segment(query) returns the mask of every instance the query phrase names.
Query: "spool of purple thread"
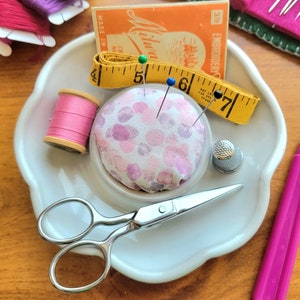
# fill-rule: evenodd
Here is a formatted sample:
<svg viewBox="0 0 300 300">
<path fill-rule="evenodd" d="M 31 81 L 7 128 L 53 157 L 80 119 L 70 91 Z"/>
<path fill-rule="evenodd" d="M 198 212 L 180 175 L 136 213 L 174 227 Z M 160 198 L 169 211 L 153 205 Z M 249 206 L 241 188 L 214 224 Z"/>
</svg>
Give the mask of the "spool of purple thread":
<svg viewBox="0 0 300 300">
<path fill-rule="evenodd" d="M 82 5 L 82 1 L 80 0 L 20 0 L 24 5 L 33 10 L 42 16 L 48 17 L 49 15 L 57 12 L 68 6 L 74 5 L 75 3 L 79 2 L 80 5 Z"/>
</svg>

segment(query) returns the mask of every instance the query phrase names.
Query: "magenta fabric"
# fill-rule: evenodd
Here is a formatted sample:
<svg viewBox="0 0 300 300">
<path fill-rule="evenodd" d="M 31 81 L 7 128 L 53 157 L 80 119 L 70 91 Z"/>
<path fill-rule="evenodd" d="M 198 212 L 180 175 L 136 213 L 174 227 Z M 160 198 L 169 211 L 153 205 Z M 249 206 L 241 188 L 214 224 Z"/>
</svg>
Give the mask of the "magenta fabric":
<svg viewBox="0 0 300 300">
<path fill-rule="evenodd" d="M 300 15 L 297 19 L 298 14 L 300 10 L 300 0 L 285 14 L 279 15 L 288 0 L 281 0 L 275 8 L 269 13 L 268 11 L 275 1 L 276 0 L 263 0 L 265 1 L 257 0 L 230 0 L 230 4 L 232 8 L 241 11 L 250 15 L 258 19 L 269 26 L 279 30 L 297 38 L 300 39 Z"/>
</svg>

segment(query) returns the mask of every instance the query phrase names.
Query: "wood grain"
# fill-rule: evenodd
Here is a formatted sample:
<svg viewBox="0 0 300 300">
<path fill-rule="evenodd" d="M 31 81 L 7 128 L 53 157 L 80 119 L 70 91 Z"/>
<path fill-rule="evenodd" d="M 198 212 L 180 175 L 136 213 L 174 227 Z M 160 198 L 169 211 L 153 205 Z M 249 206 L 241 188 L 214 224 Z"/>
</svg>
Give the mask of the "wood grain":
<svg viewBox="0 0 300 300">
<path fill-rule="evenodd" d="M 19 113 L 33 89 L 39 71 L 50 56 L 62 46 L 76 37 L 92 31 L 92 23 L 90 9 L 61 26 L 53 26 L 52 32 L 58 44 L 53 48 L 45 48 L 22 43 L 14 43 L 12 55 L 8 58 L 0 57 L 0 70 L 1 74 L 0 87 L 1 98 L 0 103 L 0 150 L 0 226 L 1 230 L 0 281 L 0 299 L 116 299 L 212 299 L 250 299 L 253 288 L 277 208 L 291 159 L 300 141 L 299 95 L 300 59 L 279 51 L 266 44 L 255 37 L 234 28 L 229 29 L 229 38 L 242 48 L 249 55 L 276 96 L 285 116 L 288 134 L 288 142 L 284 157 L 272 179 L 270 205 L 262 225 L 256 234 L 246 245 L 227 255 L 213 259 L 186 276 L 171 282 L 159 284 L 146 284 L 132 280 L 113 270 L 109 274 L 108 278 L 100 285 L 86 293 L 75 295 L 62 294 L 52 287 L 48 278 L 48 267 L 51 259 L 57 251 L 57 247 L 41 239 L 36 231 L 36 221 L 32 209 L 29 190 L 22 178 L 15 162 L 13 144 L 15 126 Z M 300 258 L 298 254 L 288 294 L 288 299 L 300 299 Z M 72 259 L 74 264 L 80 264 L 82 257 L 74 254 Z M 101 5 L 104 1 L 91 1 L 91 5 Z"/>
</svg>

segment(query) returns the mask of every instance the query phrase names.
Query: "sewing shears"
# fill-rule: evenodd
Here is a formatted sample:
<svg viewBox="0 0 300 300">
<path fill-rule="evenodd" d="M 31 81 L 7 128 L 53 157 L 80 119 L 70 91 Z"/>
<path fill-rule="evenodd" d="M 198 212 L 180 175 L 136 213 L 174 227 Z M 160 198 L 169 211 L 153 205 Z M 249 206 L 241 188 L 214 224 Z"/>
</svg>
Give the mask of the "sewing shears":
<svg viewBox="0 0 300 300">
<path fill-rule="evenodd" d="M 160 223 L 178 216 L 204 204 L 210 201 L 226 195 L 242 187 L 242 184 L 234 184 L 183 196 L 173 199 L 160 202 L 142 207 L 130 213 L 114 217 L 106 217 L 99 213 L 91 203 L 81 198 L 75 198 L 71 197 L 61 199 L 47 207 L 39 216 L 37 224 L 40 235 L 45 239 L 53 243 L 65 245 L 54 257 L 50 265 L 49 272 L 49 276 L 52 283 L 56 288 L 62 291 L 72 293 L 82 292 L 91 289 L 105 279 L 111 266 L 111 252 L 114 241 L 118 238 L 128 233 L 139 229 L 143 227 L 149 227 Z M 100 252 L 105 264 L 103 271 L 99 278 L 92 282 L 86 285 L 77 287 L 70 287 L 60 284 L 56 276 L 57 265 L 64 255 L 70 251 L 83 246 L 95 248 Z M 81 233 L 74 236 L 62 239 L 53 237 L 48 233 L 45 224 L 46 219 L 49 213 L 59 206 L 70 202 L 81 203 L 88 210 L 90 217 L 90 223 Z M 81 239 L 85 236 L 95 227 L 101 225 L 114 225 L 126 223 L 111 232 L 106 238 L 101 241 L 97 241 L 89 239 Z"/>
</svg>

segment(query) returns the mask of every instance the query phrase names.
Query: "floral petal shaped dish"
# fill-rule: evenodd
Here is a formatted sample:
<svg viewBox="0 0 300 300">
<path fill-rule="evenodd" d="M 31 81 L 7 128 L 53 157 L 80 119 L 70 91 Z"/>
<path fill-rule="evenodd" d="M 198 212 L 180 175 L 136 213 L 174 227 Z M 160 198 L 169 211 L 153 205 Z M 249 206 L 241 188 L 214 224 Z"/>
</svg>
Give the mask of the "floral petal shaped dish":
<svg viewBox="0 0 300 300">
<path fill-rule="evenodd" d="M 249 123 L 245 125 L 235 125 L 207 112 L 211 127 L 213 142 L 222 139 L 227 139 L 239 146 L 245 156 L 242 165 L 235 173 L 223 174 L 216 171 L 213 167 L 209 166 L 201 181 L 192 188 L 191 193 L 229 184 L 243 183 L 243 189 L 226 198 L 215 201 L 184 215 L 157 226 L 126 235 L 117 240 L 112 250 L 112 264 L 115 269 L 127 276 L 140 281 L 152 283 L 166 282 L 188 274 L 209 259 L 228 253 L 242 246 L 256 233 L 264 218 L 269 202 L 271 178 L 284 153 L 286 145 L 286 126 L 281 110 L 274 95 L 261 77 L 253 63 L 243 51 L 232 42 L 228 40 L 227 72 L 226 79 L 231 82 L 247 89 L 260 97 L 261 101 Z M 120 209 L 113 206 L 110 200 L 121 196 L 117 192 L 111 189 L 94 174 L 89 155 L 80 155 L 55 148 L 42 142 L 56 102 L 58 98 L 58 91 L 63 88 L 72 88 L 86 92 L 104 100 L 108 99 L 117 91 L 100 89 L 89 84 L 88 77 L 92 59 L 96 51 L 94 34 L 90 33 L 71 42 L 56 52 L 43 67 L 37 80 L 32 94 L 27 101 L 19 117 L 15 132 L 15 154 L 19 168 L 30 189 L 33 207 L 36 217 L 51 203 L 64 197 L 75 196 L 85 198 L 95 205 L 104 215 L 111 216 L 127 212 L 127 208 Z M 49 230 L 62 237 L 70 234 L 71 227 L 76 227 L 79 220 L 83 221 L 87 216 L 74 206 L 67 210 L 73 221 L 67 228 L 60 223 L 60 215 L 47 225 Z M 89 234 L 88 238 L 99 239 L 103 238 L 113 229 L 108 226 L 97 228 Z M 88 254 L 88 249 L 83 249 L 81 254 Z"/>
</svg>

